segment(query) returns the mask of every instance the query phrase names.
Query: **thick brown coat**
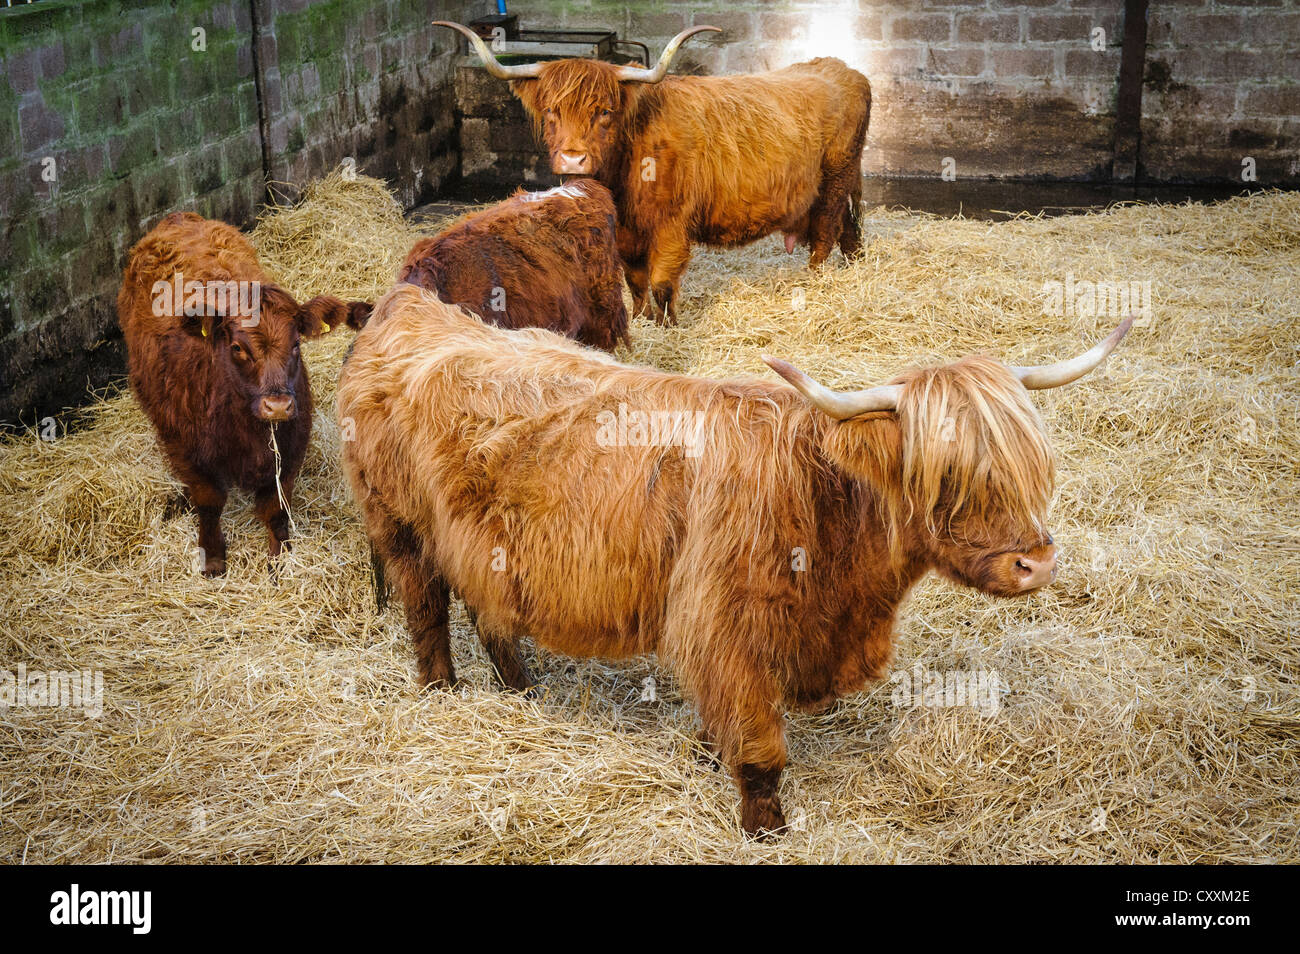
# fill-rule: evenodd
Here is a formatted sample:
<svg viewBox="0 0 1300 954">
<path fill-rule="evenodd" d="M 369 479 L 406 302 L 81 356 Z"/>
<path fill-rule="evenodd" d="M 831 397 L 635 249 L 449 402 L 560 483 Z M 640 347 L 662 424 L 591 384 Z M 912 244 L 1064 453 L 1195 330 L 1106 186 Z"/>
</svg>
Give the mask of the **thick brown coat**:
<svg viewBox="0 0 1300 954">
<path fill-rule="evenodd" d="M 846 256 L 860 251 L 861 156 L 869 121 L 871 89 L 867 78 L 835 58 L 820 58 L 768 73 L 723 77 L 669 76 L 657 83 L 619 82 L 617 66 L 599 61 L 572 59 L 544 63 L 537 78 L 512 81 L 511 86 L 539 128 L 557 174 L 580 169 L 609 187 L 618 206 L 618 244 L 637 314 L 648 302 L 658 319 L 674 320 L 680 283 L 694 243 L 734 247 L 776 232 L 785 232 L 789 251 L 798 242 L 810 245 L 810 267 L 820 266 L 837 242 Z"/>
<path fill-rule="evenodd" d="M 414 288 L 399 286 L 381 300 L 342 371 L 337 412 L 356 421 L 356 440 L 344 445 L 344 464 L 372 542 L 385 559 L 404 603 L 423 682 L 446 686 L 454 680 L 447 630 L 450 587 L 477 616 L 480 635 L 505 684 L 521 690 L 532 684 L 515 648 L 520 635 L 558 653 L 613 658 L 657 651 L 697 702 L 705 735 L 741 785 L 743 825 L 751 833 L 783 825 L 776 784 L 786 759 L 781 710 L 819 708 L 887 673 L 896 611 L 910 588 L 930 569 L 990 593 L 1013 595 L 1026 591 L 1020 559 L 1051 560 L 1054 549 L 1043 522 L 1053 480 L 1052 452 L 1026 392 L 1007 367 L 978 357 L 902 375 L 898 409 L 836 422 L 784 384 L 755 379 L 719 381 L 626 366 L 543 331 L 494 329 Z M 640 427 L 636 412 L 660 413 L 660 425 Z"/>
<path fill-rule="evenodd" d="M 462 305 L 492 324 L 507 328 L 542 327 L 608 352 L 628 340 L 628 323 L 622 288 L 622 269 L 616 246 L 614 202 L 608 190 L 595 181 L 581 181 L 542 192 L 519 192 L 507 200 L 459 220 L 437 236 L 421 240 L 411 249 L 397 279 L 432 291 L 444 302 Z"/>
<path fill-rule="evenodd" d="M 299 352 L 299 337 L 313 337 L 368 313 L 370 306 L 321 295 L 300 306 L 285 290 L 267 282 L 252 246 L 236 228 L 186 212 L 168 215 L 131 250 L 118 299 L 118 316 L 128 349 L 130 386 L 153 426 L 174 475 L 185 485 L 188 501 L 197 513 L 204 574 L 217 576 L 226 570 L 226 545 L 219 521 L 230 488 L 238 487 L 254 496 L 256 514 L 267 527 L 270 555 L 277 556 L 288 537 L 288 515 L 279 502 L 271 429 L 273 425 L 281 457 L 280 480 L 288 501 L 311 434 L 312 404 L 307 372 Z M 187 310 L 185 288 L 200 287 L 198 305 Z M 244 303 L 258 302 L 255 312 L 239 308 L 240 293 Z M 179 283 L 182 295 L 169 294 Z"/>
</svg>

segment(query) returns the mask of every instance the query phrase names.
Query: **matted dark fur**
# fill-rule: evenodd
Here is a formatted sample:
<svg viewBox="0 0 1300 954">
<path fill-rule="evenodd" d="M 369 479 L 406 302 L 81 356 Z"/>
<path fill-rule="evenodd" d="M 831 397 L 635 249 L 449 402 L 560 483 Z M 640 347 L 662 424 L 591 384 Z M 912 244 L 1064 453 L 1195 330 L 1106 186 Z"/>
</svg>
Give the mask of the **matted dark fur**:
<svg viewBox="0 0 1300 954">
<path fill-rule="evenodd" d="M 156 433 L 174 475 L 185 484 L 188 501 L 197 511 L 204 574 L 212 576 L 226 572 L 226 542 L 219 523 L 229 489 L 236 486 L 254 496 L 255 512 L 267 528 L 270 555 L 277 556 L 289 537 L 288 515 L 279 502 L 274 455 L 270 445 L 272 425 L 282 460 L 280 481 L 288 501 L 310 438 L 313 405 L 306 368 L 299 354 L 299 337 L 314 337 L 345 323 L 360 323 L 371 307 L 359 301 L 349 304 L 331 296 L 318 296 L 300 305 L 283 289 L 267 281 L 252 247 L 237 228 L 184 211 L 167 216 L 131 250 L 118 299 L 118 317 L 128 348 L 130 385 Z M 156 307 L 155 282 L 173 283 L 178 275 L 185 284 L 258 283 L 261 306 L 251 318 L 227 307 L 200 314 L 184 315 L 183 302 L 173 302 L 169 310 Z"/>
<path fill-rule="evenodd" d="M 607 189 L 595 181 L 579 181 L 546 192 L 520 192 L 504 201 L 459 220 L 435 237 L 421 240 L 411 249 L 397 279 L 432 291 L 443 301 L 468 308 L 487 322 L 506 328 L 543 327 L 607 352 L 629 341 L 627 315 L 622 292 L 622 268 L 616 245 L 614 200 Z"/>
</svg>

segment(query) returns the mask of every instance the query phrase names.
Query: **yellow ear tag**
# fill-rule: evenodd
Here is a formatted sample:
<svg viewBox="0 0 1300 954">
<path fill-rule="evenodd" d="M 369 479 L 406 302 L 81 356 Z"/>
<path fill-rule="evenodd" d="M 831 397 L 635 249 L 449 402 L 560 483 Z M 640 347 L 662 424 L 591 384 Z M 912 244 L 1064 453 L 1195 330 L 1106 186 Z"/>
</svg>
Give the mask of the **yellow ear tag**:
<svg viewBox="0 0 1300 954">
<path fill-rule="evenodd" d="M 201 326 L 201 330 L 202 336 L 206 338 L 208 335 L 208 331 L 206 326 Z"/>
<path fill-rule="evenodd" d="M 329 333 L 332 327 L 327 323 L 322 322 L 323 328 L 323 333 Z"/>
</svg>

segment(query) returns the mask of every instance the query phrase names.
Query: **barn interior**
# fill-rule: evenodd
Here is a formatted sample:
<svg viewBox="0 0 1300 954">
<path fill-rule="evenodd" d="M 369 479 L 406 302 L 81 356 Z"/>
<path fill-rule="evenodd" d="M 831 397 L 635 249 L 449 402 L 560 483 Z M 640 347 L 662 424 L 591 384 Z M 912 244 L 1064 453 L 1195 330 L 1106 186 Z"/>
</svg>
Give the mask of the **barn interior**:
<svg viewBox="0 0 1300 954">
<path fill-rule="evenodd" d="M 717 21 L 729 34 L 686 46 L 674 72 L 770 70 L 810 55 L 841 55 L 869 73 L 878 92 L 864 165 L 866 254 L 811 274 L 772 237 L 740 250 L 696 250 L 676 328 L 637 318 L 621 360 L 700 376 L 768 375 L 758 355 L 780 354 L 836 388 L 877 384 L 906 368 L 983 352 L 1020 365 L 1066 357 L 1116 323 L 1105 307 L 1052 308 L 1056 286 L 1077 281 L 1140 287 L 1145 313 L 1103 370 L 1069 388 L 1034 395 L 1059 457 L 1052 527 L 1064 553 L 1058 582 L 1026 601 L 1003 602 L 929 578 L 914 592 L 900 620 L 894 676 L 818 715 L 791 715 L 782 796 L 791 829 L 775 842 L 742 838 L 731 778 L 699 757 L 696 712 L 653 657 L 612 664 L 527 651 L 544 691 L 536 701 L 501 692 L 459 605 L 452 640 L 462 684 L 455 692 L 419 692 L 401 606 L 376 607 L 367 544 L 341 471 L 333 388 L 352 333 L 343 329 L 304 347 L 319 414 L 293 508 L 295 547 L 273 576 L 249 502 L 235 495 L 226 515 L 231 569 L 217 582 L 197 574 L 192 519 L 168 506 L 179 490 L 122 378 L 123 354 L 112 306 L 127 249 L 166 212 L 187 207 L 246 226 L 267 270 L 296 294 L 372 299 L 385 292 L 410 244 L 503 190 L 549 184 L 532 131 L 506 88 L 427 21 L 490 15 L 494 4 L 444 0 L 177 2 L 165 11 L 91 0 L 0 10 L 0 131 L 13 134 L 0 163 L 7 272 L 0 296 L 0 605 L 0 668 L 102 673 L 101 710 L 10 706 L 0 710 L 0 858 L 6 862 L 208 861 L 241 862 L 1295 862 L 1298 845 L 1300 388 L 1293 304 L 1300 295 L 1300 191 L 1296 2 L 1177 15 L 1147 5 L 952 3 L 940 11 L 872 1 L 510 4 L 522 26 L 569 33 L 595 29 L 657 49 L 684 25 Z M 188 54 L 145 67 L 181 14 L 204 26 L 213 70 Z M 981 705 L 932 705 L 914 688 L 936 673 L 996 687 Z M 1140 44 L 1125 13 L 1143 9 Z"/>
</svg>

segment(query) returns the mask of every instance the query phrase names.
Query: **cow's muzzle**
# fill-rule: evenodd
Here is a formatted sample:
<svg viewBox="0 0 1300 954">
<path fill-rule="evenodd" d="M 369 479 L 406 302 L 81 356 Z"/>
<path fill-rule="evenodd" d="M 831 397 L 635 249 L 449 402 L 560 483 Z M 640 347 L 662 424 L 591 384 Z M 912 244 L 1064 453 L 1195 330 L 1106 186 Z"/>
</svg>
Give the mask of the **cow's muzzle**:
<svg viewBox="0 0 1300 954">
<path fill-rule="evenodd" d="M 262 420 L 270 422 L 280 422 L 290 420 L 296 416 L 296 402 L 294 396 L 290 394 L 269 394 L 261 397 L 255 406 L 257 416 Z"/>
<path fill-rule="evenodd" d="M 1054 581 L 1057 571 L 1057 551 L 1055 545 L 1049 545 L 1036 548 L 1030 552 L 1010 555 L 1012 563 L 1011 572 L 1021 592 L 1027 592 L 1049 584 Z"/>
<path fill-rule="evenodd" d="M 553 173 L 560 175 L 591 175 L 591 162 L 589 153 L 571 153 L 560 150 L 556 152 L 553 163 Z"/>
</svg>

